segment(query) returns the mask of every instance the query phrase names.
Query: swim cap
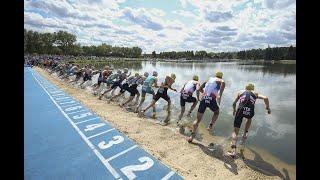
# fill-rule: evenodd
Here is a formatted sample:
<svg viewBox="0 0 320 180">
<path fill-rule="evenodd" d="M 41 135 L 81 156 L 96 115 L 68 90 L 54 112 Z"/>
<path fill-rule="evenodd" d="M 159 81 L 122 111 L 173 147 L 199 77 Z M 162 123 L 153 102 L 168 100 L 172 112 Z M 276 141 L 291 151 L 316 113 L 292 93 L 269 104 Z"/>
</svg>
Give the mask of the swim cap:
<svg viewBox="0 0 320 180">
<path fill-rule="evenodd" d="M 144 74 L 145 77 L 148 77 L 149 75 L 148 71 L 147 73 L 146 71 Z"/>
<path fill-rule="evenodd" d="M 158 76 L 158 73 L 155 71 L 153 71 L 153 76 Z"/>
<path fill-rule="evenodd" d="M 127 73 L 128 72 L 128 68 L 124 68 L 124 72 Z"/>
<path fill-rule="evenodd" d="M 139 76 L 139 73 L 137 72 L 135 72 L 135 76 Z"/>
<path fill-rule="evenodd" d="M 175 81 L 176 77 L 176 76 L 173 72 L 171 75 L 171 79 L 172 77 Z"/>
<path fill-rule="evenodd" d="M 248 83 L 245 88 L 247 90 L 254 90 L 254 84 L 250 83 Z"/>
<path fill-rule="evenodd" d="M 223 73 L 219 71 L 215 73 L 215 76 L 219 78 L 222 78 L 223 74 Z"/>
<path fill-rule="evenodd" d="M 121 74 L 121 70 L 117 70 L 117 73 L 120 74 Z"/>
<path fill-rule="evenodd" d="M 193 78 L 193 80 L 198 81 L 199 79 L 198 75 L 194 75 Z"/>
<path fill-rule="evenodd" d="M 110 67 L 109 66 L 105 66 L 104 69 L 110 69 Z"/>
</svg>

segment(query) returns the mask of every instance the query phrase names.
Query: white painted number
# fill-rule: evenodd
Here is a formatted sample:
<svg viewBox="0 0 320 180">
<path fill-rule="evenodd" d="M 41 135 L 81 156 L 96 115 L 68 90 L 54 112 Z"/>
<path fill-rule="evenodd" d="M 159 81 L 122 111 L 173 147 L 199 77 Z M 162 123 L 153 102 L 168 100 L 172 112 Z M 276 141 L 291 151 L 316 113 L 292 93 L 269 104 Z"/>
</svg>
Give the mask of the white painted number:
<svg viewBox="0 0 320 180">
<path fill-rule="evenodd" d="M 57 100 L 70 99 L 70 97 L 59 97 L 61 98 L 56 98 L 56 100 Z"/>
<path fill-rule="evenodd" d="M 121 168 L 121 171 L 126 175 L 129 180 L 132 180 L 136 178 L 136 175 L 132 172 L 137 171 L 144 171 L 152 167 L 154 163 L 152 159 L 148 157 L 141 157 L 138 159 L 141 163 L 145 163 L 141 165 L 132 165 Z"/>
<path fill-rule="evenodd" d="M 86 117 L 90 115 L 92 115 L 92 113 L 88 112 L 86 113 L 85 113 L 78 115 L 73 116 L 73 119 L 78 119 Z"/>
<path fill-rule="evenodd" d="M 67 111 L 71 111 L 76 110 L 84 107 L 81 106 L 73 106 L 75 107 L 70 107 L 64 110 Z"/>
<path fill-rule="evenodd" d="M 98 145 L 99 148 L 102 149 L 106 149 L 114 145 L 114 144 L 118 144 L 124 141 L 124 138 L 121 136 L 114 136 L 111 141 L 109 141 L 107 145 L 105 142 L 105 141 L 100 142 Z"/>
<path fill-rule="evenodd" d="M 105 123 L 97 123 L 99 124 L 95 124 L 87 125 L 85 130 L 84 128 L 84 131 L 91 131 L 97 128 L 101 127 L 105 125 Z"/>
<path fill-rule="evenodd" d="M 69 102 L 64 102 L 60 103 L 62 106 L 62 104 L 66 104 L 75 103 L 75 101 L 67 101 Z"/>
</svg>

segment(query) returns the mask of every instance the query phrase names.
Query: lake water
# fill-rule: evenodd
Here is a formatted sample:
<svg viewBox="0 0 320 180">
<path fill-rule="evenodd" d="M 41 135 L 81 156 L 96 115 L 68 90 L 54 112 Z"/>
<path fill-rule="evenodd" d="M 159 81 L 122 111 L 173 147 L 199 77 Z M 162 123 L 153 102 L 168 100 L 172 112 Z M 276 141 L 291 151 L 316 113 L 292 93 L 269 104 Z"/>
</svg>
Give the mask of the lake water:
<svg viewBox="0 0 320 180">
<path fill-rule="evenodd" d="M 159 83 L 163 81 L 165 76 L 172 73 L 176 73 L 176 81 L 173 86 L 180 91 L 184 83 L 191 79 L 194 74 L 198 75 L 201 83 L 213 76 L 217 70 L 224 72 L 223 78 L 226 83 L 226 87 L 222 99 L 220 107 L 220 115 L 216 123 L 214 134 L 215 136 L 230 137 L 233 127 L 232 104 L 237 91 L 242 90 L 248 82 L 254 83 L 256 92 L 260 93 L 269 97 L 271 111 L 270 115 L 266 114 L 263 100 L 257 100 L 256 104 L 255 113 L 249 132 L 248 144 L 265 150 L 287 164 L 296 165 L 296 64 L 278 64 L 251 62 L 223 62 L 201 63 L 146 62 L 142 62 L 119 63 L 111 65 L 115 68 L 121 68 L 128 67 L 131 71 L 143 73 L 145 71 L 150 73 L 155 70 L 158 71 Z M 176 119 L 180 111 L 179 94 L 169 90 L 168 93 L 173 103 L 171 119 Z M 164 109 L 166 104 L 165 100 L 159 100 L 157 104 L 158 119 L 164 118 L 166 113 Z M 204 127 L 208 125 L 212 115 L 211 111 L 207 109 L 203 118 L 200 131 L 206 131 Z M 147 95 L 144 107 L 151 102 L 152 97 Z M 195 120 L 198 104 L 192 115 Z M 106 64 L 93 64 L 97 68 L 104 66 Z M 186 108 L 186 113 L 191 105 L 187 103 Z M 240 127 L 244 129 L 245 119 Z M 145 114 L 151 116 L 151 110 Z"/>
</svg>

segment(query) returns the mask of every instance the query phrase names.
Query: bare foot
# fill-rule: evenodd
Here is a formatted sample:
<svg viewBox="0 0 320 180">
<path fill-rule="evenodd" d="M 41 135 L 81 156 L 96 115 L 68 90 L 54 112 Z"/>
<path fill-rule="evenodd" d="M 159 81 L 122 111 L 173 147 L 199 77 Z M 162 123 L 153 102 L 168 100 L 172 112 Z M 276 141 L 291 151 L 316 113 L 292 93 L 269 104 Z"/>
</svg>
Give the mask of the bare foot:
<svg viewBox="0 0 320 180">
<path fill-rule="evenodd" d="M 213 129 L 213 123 L 210 123 L 207 128 L 208 132 L 209 131 Z"/>
<path fill-rule="evenodd" d="M 194 137 L 195 137 L 195 132 L 193 132 L 192 131 L 191 136 L 187 137 L 187 140 L 190 144 L 192 142 Z"/>
<path fill-rule="evenodd" d="M 145 111 L 146 110 L 142 110 L 138 112 L 138 117 L 142 117 L 144 115 Z"/>
<path fill-rule="evenodd" d="M 155 119 L 156 117 L 156 112 L 153 112 L 152 114 L 152 118 Z M 144 110 L 144 112 L 145 112 L 145 111 Z"/>
<path fill-rule="evenodd" d="M 227 154 L 225 155 L 229 156 L 233 158 L 235 158 L 236 154 L 237 153 L 229 151 L 225 153 Z"/>
</svg>

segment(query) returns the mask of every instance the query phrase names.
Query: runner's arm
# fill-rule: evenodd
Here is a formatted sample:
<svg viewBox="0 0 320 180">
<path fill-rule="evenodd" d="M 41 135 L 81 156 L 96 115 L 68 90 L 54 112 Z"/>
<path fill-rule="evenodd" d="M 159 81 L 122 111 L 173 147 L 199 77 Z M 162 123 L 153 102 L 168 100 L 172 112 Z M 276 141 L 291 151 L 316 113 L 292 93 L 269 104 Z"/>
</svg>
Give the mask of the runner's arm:
<svg viewBox="0 0 320 180">
<path fill-rule="evenodd" d="M 199 99 L 200 94 L 199 90 L 200 88 L 200 84 L 201 83 L 197 82 L 196 87 L 196 93 L 197 99 L 199 102 L 200 97 Z"/>
<path fill-rule="evenodd" d="M 184 89 L 186 84 L 186 83 L 185 83 L 180 91 L 181 94 Z"/>
<path fill-rule="evenodd" d="M 168 86 L 168 88 L 176 92 L 178 91 L 170 86 L 172 85 Z"/>
<path fill-rule="evenodd" d="M 155 78 L 154 83 L 153 83 L 155 88 L 159 88 L 158 84 L 157 83 L 157 78 Z"/>
<path fill-rule="evenodd" d="M 203 89 L 205 86 L 207 82 L 207 81 L 203 83 L 199 88 L 199 92 L 203 93 L 204 92 Z"/>
<path fill-rule="evenodd" d="M 221 87 L 219 93 L 219 98 L 221 99 L 225 86 L 225 82 L 221 82 Z"/>
<path fill-rule="evenodd" d="M 236 109 L 236 104 L 238 101 L 240 96 L 239 95 L 239 91 L 236 95 L 236 97 L 232 105 L 233 107 L 233 111 L 237 110 Z"/>
<path fill-rule="evenodd" d="M 270 110 L 268 97 L 260 94 L 258 94 L 258 99 L 263 99 L 266 107 L 266 109 L 269 115 L 271 112 L 271 110 Z"/>
<path fill-rule="evenodd" d="M 93 70 L 92 75 L 98 74 L 100 72 L 97 70 L 95 71 L 94 72 Z"/>
</svg>

